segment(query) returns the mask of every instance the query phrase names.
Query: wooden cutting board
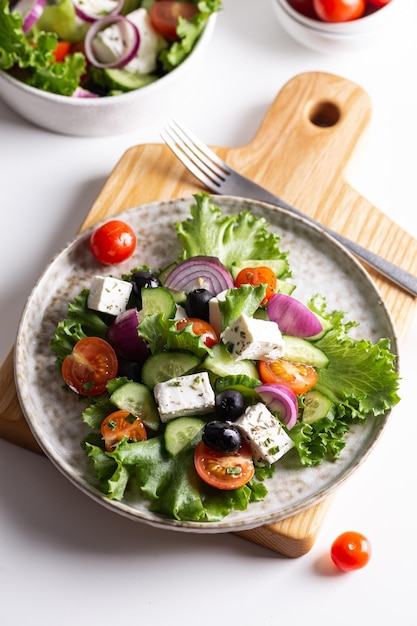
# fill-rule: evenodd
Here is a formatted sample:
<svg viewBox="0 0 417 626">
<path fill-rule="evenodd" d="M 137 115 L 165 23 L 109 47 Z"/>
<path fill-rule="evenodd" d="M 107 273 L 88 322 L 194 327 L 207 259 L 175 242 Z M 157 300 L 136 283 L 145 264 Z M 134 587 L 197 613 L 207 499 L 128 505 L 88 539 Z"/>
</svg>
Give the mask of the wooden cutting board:
<svg viewBox="0 0 417 626">
<path fill-rule="evenodd" d="M 234 148 L 218 147 L 214 148 L 231 166 L 314 218 L 413 273 L 417 273 L 417 241 L 376 208 L 349 185 L 345 178 L 345 171 L 371 118 L 371 103 L 367 94 L 357 85 L 341 77 L 325 73 L 312 72 L 296 76 L 283 87 L 272 104 L 253 139 L 245 146 Z M 80 230 L 130 207 L 157 200 L 190 195 L 204 189 L 162 143 L 132 146 L 120 159 L 87 216 Z M 237 534 L 285 556 L 298 557 L 311 550 L 331 500 L 326 499 L 313 507 L 285 520 Z M 41 452 L 22 414 L 14 385 L 13 348 L 0 369 L 0 437 L 33 451 Z M 400 342 L 405 337 L 416 310 L 416 300 L 374 272 L 370 272 L 392 315 Z"/>
</svg>

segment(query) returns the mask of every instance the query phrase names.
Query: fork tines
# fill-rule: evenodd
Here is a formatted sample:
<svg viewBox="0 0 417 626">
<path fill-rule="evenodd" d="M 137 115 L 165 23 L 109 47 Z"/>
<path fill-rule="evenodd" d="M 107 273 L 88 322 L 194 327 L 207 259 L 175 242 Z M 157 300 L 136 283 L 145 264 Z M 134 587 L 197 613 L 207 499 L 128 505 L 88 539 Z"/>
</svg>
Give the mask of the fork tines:
<svg viewBox="0 0 417 626">
<path fill-rule="evenodd" d="M 174 153 L 193 174 L 211 190 L 215 192 L 219 192 L 219 187 L 225 180 L 229 174 L 229 168 L 217 155 L 195 136 L 192 132 L 187 129 L 176 120 L 172 120 L 161 133 L 161 137 Z"/>
</svg>

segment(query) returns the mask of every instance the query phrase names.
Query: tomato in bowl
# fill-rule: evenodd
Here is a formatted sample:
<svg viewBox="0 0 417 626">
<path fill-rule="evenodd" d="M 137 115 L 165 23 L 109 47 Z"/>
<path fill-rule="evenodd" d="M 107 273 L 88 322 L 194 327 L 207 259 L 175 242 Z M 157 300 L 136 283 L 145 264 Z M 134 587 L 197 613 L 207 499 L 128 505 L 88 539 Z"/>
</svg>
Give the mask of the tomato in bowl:
<svg viewBox="0 0 417 626">
<path fill-rule="evenodd" d="M 277 18 L 284 30 L 295 40 L 302 45 L 312 50 L 324 53 L 345 52 L 360 52 L 366 49 L 382 45 L 386 40 L 386 35 L 401 24 L 401 3 L 396 0 L 371 0 L 354 0 L 272 0 Z"/>
</svg>

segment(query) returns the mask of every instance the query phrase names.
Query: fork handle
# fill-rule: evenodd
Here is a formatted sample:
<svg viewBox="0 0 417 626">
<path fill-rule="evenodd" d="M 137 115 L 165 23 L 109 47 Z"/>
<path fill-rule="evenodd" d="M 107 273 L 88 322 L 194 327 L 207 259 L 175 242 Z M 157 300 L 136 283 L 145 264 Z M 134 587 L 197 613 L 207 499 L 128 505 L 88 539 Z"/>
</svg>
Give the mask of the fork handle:
<svg viewBox="0 0 417 626">
<path fill-rule="evenodd" d="M 321 229 L 340 243 L 357 257 L 412 295 L 417 297 L 417 277 L 369 250 L 343 236 L 305 214 L 257 184 L 250 181 L 250 184 L 243 190 L 241 185 L 240 191 L 245 191 L 244 195 L 253 199 L 269 203 L 284 209 L 291 213 L 299 216 L 305 220 Z"/>
</svg>

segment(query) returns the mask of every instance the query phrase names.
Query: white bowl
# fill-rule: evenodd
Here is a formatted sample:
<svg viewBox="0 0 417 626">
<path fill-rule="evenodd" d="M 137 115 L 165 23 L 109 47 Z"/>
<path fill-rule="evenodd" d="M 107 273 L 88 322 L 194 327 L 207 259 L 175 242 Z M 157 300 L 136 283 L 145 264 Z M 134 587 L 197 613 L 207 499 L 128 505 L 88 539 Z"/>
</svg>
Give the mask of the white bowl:
<svg viewBox="0 0 417 626">
<path fill-rule="evenodd" d="M 388 31 L 392 31 L 399 22 L 401 0 L 394 0 L 383 7 L 358 19 L 346 22 L 332 23 L 306 17 L 292 8 L 287 0 L 272 0 L 274 9 L 279 21 L 285 30 L 297 41 L 306 47 L 319 52 L 360 52 L 366 49 L 374 47 L 385 42 Z"/>
<path fill-rule="evenodd" d="M 213 14 L 209 19 L 205 28 L 190 55 L 175 69 L 163 77 L 143 88 L 127 93 L 110 97 L 82 99 L 69 97 L 46 92 L 29 86 L 0 70 L 0 97 L 13 111 L 32 123 L 45 129 L 62 134 L 78 136 L 107 136 L 126 133 L 159 119 L 163 122 L 174 115 L 173 102 L 183 102 L 187 89 L 192 87 L 192 74 L 197 71 L 200 62 L 214 31 L 217 14 Z"/>
</svg>

